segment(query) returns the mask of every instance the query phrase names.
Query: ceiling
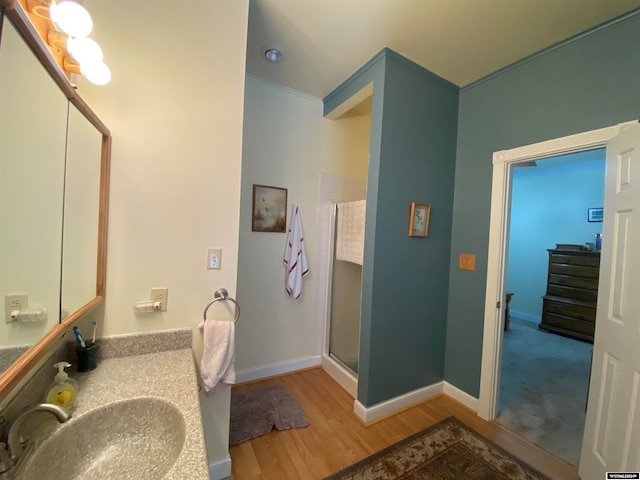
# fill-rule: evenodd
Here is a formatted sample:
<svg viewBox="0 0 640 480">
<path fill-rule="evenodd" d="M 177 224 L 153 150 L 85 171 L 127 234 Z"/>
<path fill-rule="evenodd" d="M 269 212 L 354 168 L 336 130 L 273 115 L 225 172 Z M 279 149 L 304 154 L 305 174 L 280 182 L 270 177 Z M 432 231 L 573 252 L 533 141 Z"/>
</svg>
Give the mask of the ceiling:
<svg viewBox="0 0 640 480">
<path fill-rule="evenodd" d="M 639 0 L 294 0 L 250 0 L 247 66 L 248 73 L 321 98 L 329 93 L 383 48 L 388 47 L 459 86 L 464 86 L 527 56 L 640 6 Z M 284 53 L 284 61 L 270 64 L 264 57 L 264 50 L 276 47 Z"/>
</svg>

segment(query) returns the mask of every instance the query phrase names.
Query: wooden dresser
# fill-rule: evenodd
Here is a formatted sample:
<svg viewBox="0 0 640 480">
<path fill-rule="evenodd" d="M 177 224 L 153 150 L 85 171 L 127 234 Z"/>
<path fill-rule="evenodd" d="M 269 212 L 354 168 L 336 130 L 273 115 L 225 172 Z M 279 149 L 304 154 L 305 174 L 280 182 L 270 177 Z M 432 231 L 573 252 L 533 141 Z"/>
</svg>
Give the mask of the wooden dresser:
<svg viewBox="0 0 640 480">
<path fill-rule="evenodd" d="M 580 246 L 558 245 L 556 249 L 549 249 L 548 277 L 546 294 L 543 298 L 543 310 L 539 328 L 549 331 L 559 333 L 593 343 L 594 336 L 597 301 L 600 258 L 600 251 L 583 250 Z"/>
</svg>

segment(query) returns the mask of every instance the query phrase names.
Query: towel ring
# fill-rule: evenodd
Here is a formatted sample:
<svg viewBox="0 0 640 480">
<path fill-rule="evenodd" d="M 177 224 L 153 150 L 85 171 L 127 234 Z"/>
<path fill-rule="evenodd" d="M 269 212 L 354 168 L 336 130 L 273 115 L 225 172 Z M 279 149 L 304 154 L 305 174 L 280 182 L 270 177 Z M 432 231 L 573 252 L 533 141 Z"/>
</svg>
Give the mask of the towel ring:
<svg viewBox="0 0 640 480">
<path fill-rule="evenodd" d="M 233 321 L 234 325 L 238 321 L 240 314 L 240 309 L 239 305 L 235 299 L 229 297 L 228 292 L 225 288 L 219 288 L 214 294 L 214 300 L 212 301 L 205 307 L 203 315 L 203 320 L 206 321 L 207 319 L 207 312 L 210 307 L 215 303 L 219 301 L 223 301 L 228 300 L 235 304 L 235 316 Z"/>
</svg>

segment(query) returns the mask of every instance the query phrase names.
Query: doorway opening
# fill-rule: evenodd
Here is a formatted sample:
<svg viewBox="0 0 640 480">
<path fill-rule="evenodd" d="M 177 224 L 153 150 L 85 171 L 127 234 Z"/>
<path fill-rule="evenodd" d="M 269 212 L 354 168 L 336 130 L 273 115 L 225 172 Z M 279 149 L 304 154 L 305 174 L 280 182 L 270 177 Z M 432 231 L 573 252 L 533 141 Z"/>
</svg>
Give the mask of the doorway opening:
<svg viewBox="0 0 640 480">
<path fill-rule="evenodd" d="M 332 175 L 324 173 L 320 175 L 318 230 L 322 235 L 319 253 L 326 270 L 322 273 L 323 293 L 322 298 L 325 335 L 321 362 L 322 368 L 355 399 L 357 395 L 357 379 L 359 364 L 360 309 L 361 305 L 363 252 L 364 246 L 364 214 L 366 207 L 366 189 L 371 131 L 371 116 L 373 84 L 369 84 L 333 111 L 329 118 L 335 123 L 332 127 L 343 131 L 344 144 L 341 152 L 336 152 L 336 161 L 342 165 L 342 174 Z"/>
<path fill-rule="evenodd" d="M 497 421 L 513 432 L 574 465 L 578 465 L 584 428 L 592 347 L 595 325 L 600 253 L 595 242 L 595 234 L 601 235 L 602 221 L 589 221 L 588 211 L 604 205 L 605 148 L 586 151 L 515 164 L 511 172 L 508 238 L 506 257 L 506 298 L 510 299 L 508 312 L 505 316 Z"/>
<path fill-rule="evenodd" d="M 477 412 L 484 420 L 494 420 L 498 413 L 500 380 L 505 318 L 504 303 L 507 291 L 506 283 L 507 273 L 507 257 L 509 237 L 509 214 L 512 170 L 516 165 L 551 157 L 601 148 L 605 147 L 609 141 L 618 136 L 629 124 L 638 122 L 628 122 L 623 124 L 507 150 L 495 152 L 493 158 L 493 175 L 490 225 L 483 339 L 483 350 L 480 385 L 480 396 L 477 406 Z M 590 432 L 589 416 L 585 426 L 585 432 Z M 599 334 L 597 328 L 594 337 L 597 346 Z"/>
</svg>

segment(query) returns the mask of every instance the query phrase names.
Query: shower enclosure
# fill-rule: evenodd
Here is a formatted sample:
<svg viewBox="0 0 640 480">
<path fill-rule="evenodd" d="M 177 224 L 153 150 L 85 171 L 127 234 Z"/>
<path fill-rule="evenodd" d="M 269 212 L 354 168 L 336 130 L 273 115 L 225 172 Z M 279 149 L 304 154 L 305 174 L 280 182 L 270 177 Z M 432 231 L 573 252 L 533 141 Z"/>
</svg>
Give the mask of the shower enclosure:
<svg viewBox="0 0 640 480">
<path fill-rule="evenodd" d="M 358 368 L 360 315 L 362 280 L 362 262 L 361 255 L 351 253 L 347 250 L 355 243 L 352 233 L 355 227 L 352 220 L 339 217 L 346 215 L 353 217 L 354 213 L 353 206 L 363 202 L 352 202 L 348 204 L 333 204 L 333 227 L 334 225 L 332 256 L 332 266 L 330 274 L 329 335 L 329 356 L 357 378 Z M 344 239 L 339 239 L 341 223 L 344 235 L 345 229 L 351 235 Z M 363 232 L 354 234 L 363 238 Z"/>
<path fill-rule="evenodd" d="M 321 364 L 323 369 L 353 397 L 357 397 L 357 375 L 359 368 L 360 307 L 361 301 L 365 213 L 366 179 L 347 178 L 343 176 L 321 173 L 319 191 L 318 234 L 318 256 L 320 264 L 324 267 L 317 271 L 319 306 L 318 312 L 322 317 L 321 323 L 323 330 L 321 352 Z M 358 228 L 352 228 L 362 236 L 353 242 L 353 236 L 346 239 L 351 248 L 347 249 L 350 256 L 345 256 L 345 237 L 338 235 L 340 219 L 345 220 L 354 216 L 341 215 L 349 212 L 349 205 L 360 203 L 361 210 L 357 211 Z"/>
<path fill-rule="evenodd" d="M 329 332 L 329 355 L 344 367 L 348 369 L 357 377 L 358 369 L 360 310 L 362 266 L 339 260 L 334 259 L 331 292 Z"/>
</svg>

